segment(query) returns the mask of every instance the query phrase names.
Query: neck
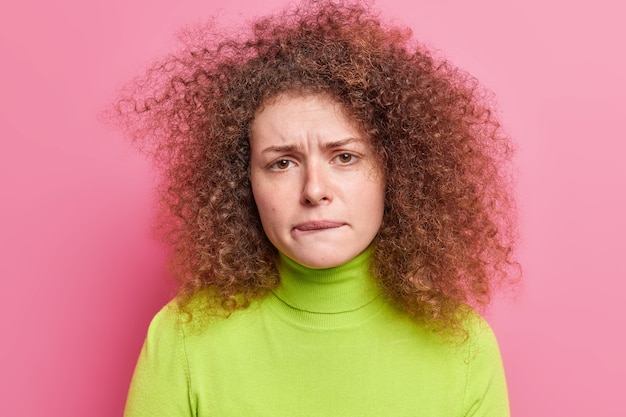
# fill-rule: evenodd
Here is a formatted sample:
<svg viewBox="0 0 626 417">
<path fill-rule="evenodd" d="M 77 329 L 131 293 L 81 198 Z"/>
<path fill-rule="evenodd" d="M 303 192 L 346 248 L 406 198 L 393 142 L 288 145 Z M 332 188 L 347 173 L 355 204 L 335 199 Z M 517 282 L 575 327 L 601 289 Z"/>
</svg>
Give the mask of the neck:
<svg viewBox="0 0 626 417">
<path fill-rule="evenodd" d="M 286 304 L 295 309 L 315 313 L 340 313 L 354 311 L 368 304 L 380 294 L 377 283 L 370 271 L 372 246 L 353 259 L 339 266 L 325 269 L 313 269 L 301 265 L 280 253 L 277 266 L 281 279 L 281 283 L 275 291 L 275 295 Z"/>
</svg>

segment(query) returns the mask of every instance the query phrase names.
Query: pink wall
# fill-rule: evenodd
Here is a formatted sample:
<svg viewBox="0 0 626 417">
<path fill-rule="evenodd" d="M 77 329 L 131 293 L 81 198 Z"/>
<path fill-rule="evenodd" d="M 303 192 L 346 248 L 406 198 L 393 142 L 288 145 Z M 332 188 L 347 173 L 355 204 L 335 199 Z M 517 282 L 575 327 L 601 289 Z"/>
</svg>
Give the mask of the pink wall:
<svg viewBox="0 0 626 417">
<path fill-rule="evenodd" d="M 129 380 L 148 320 L 171 295 L 164 270 L 162 248 L 149 238 L 153 177 L 149 165 L 115 132 L 107 131 L 95 115 L 113 96 L 115 90 L 156 56 L 172 48 L 175 29 L 221 10 L 225 21 L 238 22 L 243 14 L 274 7 L 283 0 L 264 1 L 263 8 L 248 0 L 181 1 L 113 0 L 105 2 L 27 0 L 0 6 L 0 254 L 0 294 L 0 416 L 113 416 L 121 413 Z M 625 127 L 626 73 L 622 41 L 626 38 L 617 1 L 574 2 L 562 0 L 480 1 L 423 1 L 379 0 L 380 8 L 413 27 L 417 36 L 481 79 L 498 96 L 504 124 L 519 142 L 519 190 L 523 237 L 520 254 L 525 270 L 524 286 L 515 300 L 499 301 L 489 317 L 499 337 L 509 381 L 514 416 L 625 416 L 626 406 L 621 398 L 626 374 L 625 346 L 621 336 L 626 323 L 624 244 L 626 203 Z"/>
</svg>

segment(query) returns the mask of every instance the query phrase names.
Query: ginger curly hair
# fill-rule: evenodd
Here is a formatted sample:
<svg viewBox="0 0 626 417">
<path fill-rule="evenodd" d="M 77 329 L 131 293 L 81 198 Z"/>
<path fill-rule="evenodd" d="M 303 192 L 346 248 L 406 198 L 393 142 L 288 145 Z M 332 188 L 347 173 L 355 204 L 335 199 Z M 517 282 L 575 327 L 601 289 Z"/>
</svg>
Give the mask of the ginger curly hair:
<svg viewBox="0 0 626 417">
<path fill-rule="evenodd" d="M 269 293 L 280 282 L 274 263 L 278 253 L 264 234 L 251 189 L 248 172 L 250 127 L 258 107 L 283 93 L 320 94 L 336 99 L 368 134 L 386 172 L 386 204 L 382 226 L 375 240 L 373 267 L 387 296 L 418 321 L 443 329 L 460 329 L 466 304 L 479 309 L 489 303 L 494 289 L 510 278 L 517 265 L 512 256 L 515 239 L 515 216 L 509 169 L 513 148 L 492 110 L 489 97 L 474 78 L 444 60 L 437 60 L 427 48 L 412 40 L 410 30 L 384 21 L 365 4 L 327 0 L 312 0 L 252 22 L 250 29 L 232 35 L 210 23 L 190 30 L 182 50 L 159 63 L 125 89 L 116 106 L 118 117 L 133 139 L 153 156 L 163 173 L 159 196 L 162 210 L 159 224 L 173 250 L 172 267 L 179 284 L 178 298 L 183 306 L 197 294 L 208 290 L 214 305 L 232 312 Z"/>
</svg>

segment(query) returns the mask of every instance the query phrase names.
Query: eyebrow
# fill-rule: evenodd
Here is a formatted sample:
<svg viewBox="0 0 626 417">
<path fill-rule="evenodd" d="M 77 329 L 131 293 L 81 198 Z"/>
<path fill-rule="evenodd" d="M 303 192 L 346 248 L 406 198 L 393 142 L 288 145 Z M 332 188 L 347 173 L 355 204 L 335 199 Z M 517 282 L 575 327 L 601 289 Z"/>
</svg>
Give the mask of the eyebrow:
<svg viewBox="0 0 626 417">
<path fill-rule="evenodd" d="M 362 139 L 355 137 L 352 137 L 341 140 L 323 143 L 323 147 L 326 149 L 331 149 L 341 147 L 347 145 L 351 143 L 358 142 L 362 141 Z M 271 146 L 263 149 L 262 153 L 271 152 L 280 153 L 296 151 L 301 149 L 301 145 L 284 145 L 282 146 Z"/>
</svg>

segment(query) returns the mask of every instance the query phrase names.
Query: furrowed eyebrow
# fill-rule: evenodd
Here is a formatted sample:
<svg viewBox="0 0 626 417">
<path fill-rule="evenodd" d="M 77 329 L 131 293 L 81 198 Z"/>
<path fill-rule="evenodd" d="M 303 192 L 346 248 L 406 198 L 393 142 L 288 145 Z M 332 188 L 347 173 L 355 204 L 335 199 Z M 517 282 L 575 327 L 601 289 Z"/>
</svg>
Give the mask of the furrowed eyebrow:
<svg viewBox="0 0 626 417">
<path fill-rule="evenodd" d="M 345 146 L 346 145 L 356 142 L 360 142 L 363 140 L 359 138 L 354 137 L 356 138 L 348 138 L 341 140 L 332 142 L 328 142 L 323 145 L 326 149 L 331 149 Z"/>
<path fill-rule="evenodd" d="M 303 148 L 299 145 L 290 144 L 290 145 L 275 146 L 271 146 L 266 148 L 262 150 L 262 153 L 287 153 L 300 150 Z M 356 142 L 361 142 L 362 139 L 354 137 L 355 138 L 350 137 L 342 140 L 324 143 L 323 147 L 327 149 L 332 149 L 342 147 L 349 144 Z"/>
<path fill-rule="evenodd" d="M 285 145 L 281 146 L 271 146 L 266 148 L 261 152 L 264 153 L 269 152 L 278 153 L 293 152 L 293 151 L 301 149 L 301 146 L 295 145 Z"/>
</svg>

